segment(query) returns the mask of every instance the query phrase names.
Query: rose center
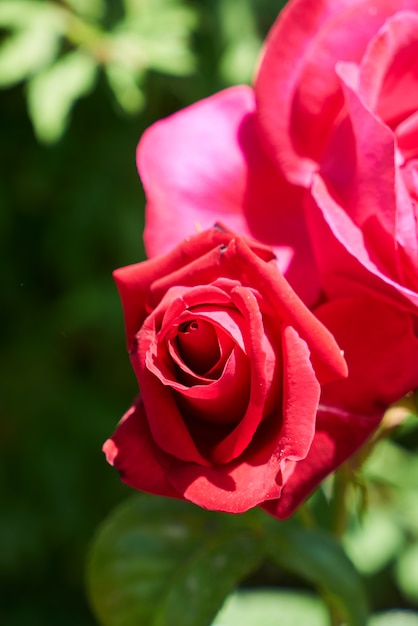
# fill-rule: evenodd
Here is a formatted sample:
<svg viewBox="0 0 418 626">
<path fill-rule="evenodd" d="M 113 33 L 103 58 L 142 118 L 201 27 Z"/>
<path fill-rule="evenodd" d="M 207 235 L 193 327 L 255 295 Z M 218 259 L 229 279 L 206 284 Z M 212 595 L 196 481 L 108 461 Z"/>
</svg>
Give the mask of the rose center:
<svg viewBox="0 0 418 626">
<path fill-rule="evenodd" d="M 212 324 L 203 320 L 192 320 L 182 324 L 178 327 L 177 342 L 179 353 L 184 362 L 188 368 L 197 374 L 202 375 L 209 371 L 218 361 L 221 354 L 217 334 Z"/>
</svg>

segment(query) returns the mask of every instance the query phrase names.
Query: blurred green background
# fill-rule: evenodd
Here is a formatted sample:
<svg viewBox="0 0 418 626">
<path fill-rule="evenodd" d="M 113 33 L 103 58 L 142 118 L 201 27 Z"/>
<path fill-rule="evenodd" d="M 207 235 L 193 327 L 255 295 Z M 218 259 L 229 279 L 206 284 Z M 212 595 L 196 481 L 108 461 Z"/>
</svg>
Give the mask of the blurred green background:
<svg viewBox="0 0 418 626">
<path fill-rule="evenodd" d="M 0 417 L 1 495 L 0 518 L 0 623 L 6 626 L 95 625 L 84 595 L 84 563 L 87 546 L 98 523 L 130 490 L 120 483 L 117 473 L 107 466 L 100 449 L 136 393 L 136 383 L 126 356 L 120 303 L 111 276 L 112 269 L 142 259 L 143 194 L 135 165 L 135 148 L 142 131 L 155 120 L 235 82 L 250 81 L 258 49 L 280 6 L 276 0 L 198 0 L 187 2 L 172 0 L 96 0 L 40 1 L 0 0 L 0 122 L 1 132 L 0 217 L 2 293 L 0 314 L 2 327 Z"/>
<path fill-rule="evenodd" d="M 98 523 L 131 491 L 119 482 L 118 474 L 105 463 L 101 448 L 137 391 L 125 349 L 123 324 L 119 301 L 111 276 L 112 269 L 143 259 L 142 237 L 144 198 L 135 165 L 135 148 L 142 131 L 154 121 L 234 83 L 250 82 L 262 41 L 283 3 L 273 0 L 0 0 L 0 125 L 1 129 L 0 210 L 2 317 L 0 420 L 1 492 L 0 527 L 0 624 L 7 626 L 95 626 L 84 594 L 84 568 L 87 549 Z M 375 610 L 418 606 L 418 433 L 416 418 L 406 422 L 394 442 L 383 442 L 368 466 L 371 507 L 362 526 L 355 522 L 343 540 L 348 552 L 364 575 Z M 327 525 L 326 485 L 313 501 L 314 512 Z M 251 580 L 286 583 L 286 579 L 263 573 Z"/>
</svg>

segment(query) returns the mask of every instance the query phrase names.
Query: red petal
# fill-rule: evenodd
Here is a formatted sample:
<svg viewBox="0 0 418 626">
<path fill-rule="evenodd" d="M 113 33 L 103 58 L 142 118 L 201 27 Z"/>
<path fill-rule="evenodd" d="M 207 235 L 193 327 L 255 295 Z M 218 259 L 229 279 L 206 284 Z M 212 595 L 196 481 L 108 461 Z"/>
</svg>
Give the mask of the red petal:
<svg viewBox="0 0 418 626">
<path fill-rule="evenodd" d="M 373 432 L 380 422 L 381 415 L 371 415 L 367 416 L 344 412 L 334 407 L 319 407 L 314 439 L 306 458 L 294 464 L 293 472 L 289 476 L 284 484 L 280 499 L 264 503 L 263 507 L 270 513 L 280 519 L 288 518 L 322 481 L 328 475 L 333 471 L 357 450 Z"/>
<path fill-rule="evenodd" d="M 327 329 L 317 320 L 298 297 L 278 270 L 275 262 L 265 263 L 253 254 L 243 240 L 237 239 L 232 241 L 221 257 L 224 274 L 246 276 L 249 285 L 255 285 L 262 296 L 266 305 L 270 307 L 268 314 L 293 327 L 307 343 L 311 352 L 311 358 L 318 380 L 323 383 L 346 375 L 346 366 L 340 350 L 334 339 Z"/>
<path fill-rule="evenodd" d="M 330 302 L 318 308 L 315 313 L 334 335 L 344 351 L 350 374 L 347 379 L 324 386 L 321 403 L 364 415 L 381 413 L 387 406 L 418 386 L 418 339 L 415 334 L 412 316 L 377 299 L 359 296 L 351 298 L 344 298 Z"/>
<path fill-rule="evenodd" d="M 136 489 L 163 496 L 169 496 L 182 499 L 181 494 L 175 490 L 167 480 L 164 472 L 162 462 L 164 455 L 155 444 L 150 433 L 142 401 L 138 398 L 130 408 L 119 423 L 115 432 L 104 444 L 103 451 L 106 455 L 107 461 L 117 469 L 123 482 Z"/>
<path fill-rule="evenodd" d="M 176 338 L 179 355 L 190 369 L 200 375 L 204 375 L 219 362 L 220 354 L 220 349 L 216 331 L 212 324 L 204 320 L 194 319 L 179 326 Z"/>
</svg>

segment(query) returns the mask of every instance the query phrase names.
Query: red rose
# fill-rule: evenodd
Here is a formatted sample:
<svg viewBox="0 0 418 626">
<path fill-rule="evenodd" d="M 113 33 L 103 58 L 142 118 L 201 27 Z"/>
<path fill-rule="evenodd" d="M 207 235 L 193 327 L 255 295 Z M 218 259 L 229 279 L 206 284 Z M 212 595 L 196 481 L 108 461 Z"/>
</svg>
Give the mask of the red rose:
<svg viewBox="0 0 418 626">
<path fill-rule="evenodd" d="M 280 15 L 267 40 L 255 87 L 258 104 L 258 119 L 265 142 L 273 158 L 292 183 L 310 188 L 313 200 L 307 214 L 310 233 L 323 285 L 329 298 L 367 290 L 392 301 L 396 306 L 417 313 L 418 297 L 418 0 L 291 0 Z"/>
<path fill-rule="evenodd" d="M 205 508 L 237 513 L 268 501 L 280 499 L 299 462 L 306 458 L 316 436 L 316 418 L 321 386 L 346 375 L 345 361 L 333 337 L 305 306 L 282 276 L 272 250 L 216 227 L 187 239 L 170 253 L 115 271 L 115 277 L 123 304 L 130 357 L 140 388 L 140 396 L 121 421 L 114 435 L 103 445 L 108 461 L 118 469 L 124 482 L 139 490 L 189 500 Z M 320 451 L 316 456 L 316 467 L 310 462 L 299 478 L 294 497 L 287 497 L 276 514 L 285 518 L 313 488 L 323 456 Z M 353 420 L 349 425 L 351 432 L 350 442 L 336 443 L 331 464 L 329 457 L 321 463 L 329 471 L 344 460 L 371 430 Z"/>
</svg>

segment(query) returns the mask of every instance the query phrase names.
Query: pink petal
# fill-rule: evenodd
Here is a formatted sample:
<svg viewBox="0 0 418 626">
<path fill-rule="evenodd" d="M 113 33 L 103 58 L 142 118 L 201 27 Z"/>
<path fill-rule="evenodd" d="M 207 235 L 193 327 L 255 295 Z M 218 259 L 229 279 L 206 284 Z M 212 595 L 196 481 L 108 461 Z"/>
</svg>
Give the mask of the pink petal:
<svg viewBox="0 0 418 626">
<path fill-rule="evenodd" d="M 370 44 L 362 60 L 360 70 L 360 92 L 365 103 L 375 111 L 385 123 L 394 128 L 401 121 L 418 109 L 418 73 L 416 60 L 418 55 L 418 13 L 410 11 L 400 11 L 387 20 Z"/>
<path fill-rule="evenodd" d="M 404 160 L 415 158 L 418 159 L 418 106 L 416 112 L 415 112 L 398 125 L 395 131 L 399 149 L 401 152 Z"/>
<path fill-rule="evenodd" d="M 396 239 L 398 246 L 398 265 L 401 284 L 418 293 L 418 158 L 406 162 L 404 166 L 397 170 L 396 187 L 397 194 Z"/>
<path fill-rule="evenodd" d="M 378 0 L 372 3 L 365 0 L 294 0 L 289 2 L 280 14 L 268 37 L 255 86 L 259 111 L 258 116 L 265 140 L 270 146 L 275 159 L 294 183 L 309 186 L 312 174 L 317 168 L 331 130 L 339 115 L 343 103 L 338 79 L 334 71 L 338 61 L 352 61 L 359 62 L 370 40 L 389 16 L 400 9 L 418 11 L 418 0 Z"/>
<path fill-rule="evenodd" d="M 350 218 L 332 194 L 320 176 L 314 178 L 312 192 L 315 202 L 311 203 L 307 216 L 309 225 L 316 251 L 317 261 L 325 291 L 329 297 L 336 297 L 347 294 L 355 294 L 361 291 L 378 294 L 405 308 L 414 311 L 418 306 L 418 293 L 404 286 L 386 272 L 365 239 L 363 232 Z"/>
<path fill-rule="evenodd" d="M 238 234 L 251 236 L 275 248 L 281 270 L 307 304 L 313 304 L 318 297 L 319 287 L 308 236 L 303 222 L 302 191 L 290 185 L 277 170 L 266 153 L 259 135 L 255 114 L 254 94 L 250 87 L 240 86 L 228 89 L 193 105 L 155 124 L 145 132 L 138 146 L 137 163 L 147 196 L 145 242 L 148 255 L 153 256 L 165 252 L 198 230 L 209 228 L 220 221 Z"/>
<path fill-rule="evenodd" d="M 338 64 L 338 73 L 341 77 L 348 118 L 339 128 L 329 146 L 320 173 L 348 216 L 362 231 L 371 257 L 393 274 L 397 272 L 395 235 L 396 231 L 395 162 L 395 139 L 393 133 L 371 112 L 366 108 L 350 83 L 352 75 L 350 64 Z"/>
<path fill-rule="evenodd" d="M 165 252 L 198 230 L 209 228 L 221 219 L 228 227 L 239 233 L 248 233 L 242 209 L 247 175 L 245 157 L 238 141 L 239 131 L 244 120 L 251 116 L 254 107 L 252 90 L 248 87 L 236 87 L 217 94 L 156 123 L 145 132 L 138 146 L 137 164 L 145 189 L 148 203 L 145 236 L 147 253 L 152 256 Z"/>
</svg>

